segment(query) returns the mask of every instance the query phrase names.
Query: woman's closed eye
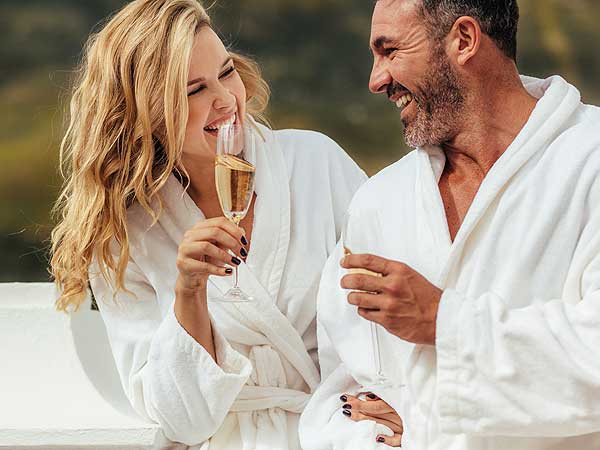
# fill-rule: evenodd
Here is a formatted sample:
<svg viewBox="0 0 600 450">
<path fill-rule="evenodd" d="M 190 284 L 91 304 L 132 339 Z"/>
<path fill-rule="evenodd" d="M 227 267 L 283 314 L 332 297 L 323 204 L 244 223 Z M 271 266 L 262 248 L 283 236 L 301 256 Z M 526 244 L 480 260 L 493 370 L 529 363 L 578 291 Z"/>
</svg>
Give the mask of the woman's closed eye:
<svg viewBox="0 0 600 450">
<path fill-rule="evenodd" d="M 226 69 L 225 70 L 219 77 L 220 80 L 225 79 L 232 75 L 235 70 L 235 66 L 231 66 Z M 206 85 L 202 84 L 195 89 L 188 93 L 188 97 L 196 94 L 206 89 Z"/>
<path fill-rule="evenodd" d="M 201 85 L 195 89 L 187 94 L 188 96 L 188 97 L 198 93 L 204 90 L 206 87 L 205 85 Z"/>
<path fill-rule="evenodd" d="M 219 77 L 219 79 L 223 79 L 226 78 L 231 75 L 235 71 L 235 67 L 233 66 L 229 66 Z"/>
</svg>

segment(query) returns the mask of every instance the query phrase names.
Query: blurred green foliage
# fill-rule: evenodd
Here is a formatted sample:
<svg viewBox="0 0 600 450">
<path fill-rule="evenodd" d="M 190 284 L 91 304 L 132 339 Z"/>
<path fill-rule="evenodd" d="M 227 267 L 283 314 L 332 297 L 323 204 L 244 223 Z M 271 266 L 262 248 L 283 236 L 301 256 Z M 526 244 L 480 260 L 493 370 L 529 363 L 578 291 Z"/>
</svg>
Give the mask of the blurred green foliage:
<svg viewBox="0 0 600 450">
<path fill-rule="evenodd" d="M 220 0 L 210 10 L 218 30 L 232 47 L 257 58 L 274 92 L 269 115 L 275 128 L 295 127 L 320 130 L 332 136 L 371 174 L 400 157 L 406 150 L 402 142 L 402 132 L 395 108 L 384 99 L 368 93 L 367 85 L 371 64 L 368 40 L 372 2 L 362 0 Z M 70 73 L 77 63 L 86 37 L 107 16 L 126 2 L 118 0 L 4 0 L 0 5 L 0 27 L 3 31 L 0 55 L 0 281 L 31 281 L 47 279 L 47 240 L 52 227 L 50 210 L 61 184 L 57 171 L 59 143 L 63 129 L 63 113 L 68 102 Z M 558 73 L 579 87 L 587 103 L 600 103 L 600 57 L 598 53 L 600 4 L 597 0 L 520 0 L 522 16 L 519 39 L 519 62 L 522 73 L 543 77 Z"/>
</svg>

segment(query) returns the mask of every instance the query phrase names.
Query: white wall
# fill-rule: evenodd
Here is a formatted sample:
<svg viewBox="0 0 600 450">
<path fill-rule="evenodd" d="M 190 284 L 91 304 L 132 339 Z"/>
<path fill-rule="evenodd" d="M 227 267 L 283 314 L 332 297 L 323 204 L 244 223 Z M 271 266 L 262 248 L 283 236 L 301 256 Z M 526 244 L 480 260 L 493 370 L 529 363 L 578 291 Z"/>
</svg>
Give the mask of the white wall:
<svg viewBox="0 0 600 450">
<path fill-rule="evenodd" d="M 54 285 L 46 283 L 13 283 L 0 285 L 0 449 L 54 448 L 59 449 L 149 449 L 157 437 L 158 427 L 141 419 L 131 408 L 121 387 L 107 340 L 106 332 L 99 313 L 90 309 L 89 298 L 79 312 L 69 315 L 57 312 L 54 306 L 56 295 Z"/>
</svg>

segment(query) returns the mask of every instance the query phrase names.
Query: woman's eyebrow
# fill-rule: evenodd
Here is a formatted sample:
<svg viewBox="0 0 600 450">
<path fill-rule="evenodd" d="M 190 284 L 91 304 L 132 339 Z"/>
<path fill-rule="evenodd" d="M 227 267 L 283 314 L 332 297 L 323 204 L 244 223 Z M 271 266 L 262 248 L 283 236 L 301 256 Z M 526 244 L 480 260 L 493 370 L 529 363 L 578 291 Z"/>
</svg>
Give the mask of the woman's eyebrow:
<svg viewBox="0 0 600 450">
<path fill-rule="evenodd" d="M 187 86 L 200 82 L 205 81 L 205 79 L 204 77 L 201 77 L 194 79 L 187 82 Z M 228 57 L 224 63 L 222 64 L 221 68 L 225 67 L 232 59 L 232 57 Z"/>
</svg>

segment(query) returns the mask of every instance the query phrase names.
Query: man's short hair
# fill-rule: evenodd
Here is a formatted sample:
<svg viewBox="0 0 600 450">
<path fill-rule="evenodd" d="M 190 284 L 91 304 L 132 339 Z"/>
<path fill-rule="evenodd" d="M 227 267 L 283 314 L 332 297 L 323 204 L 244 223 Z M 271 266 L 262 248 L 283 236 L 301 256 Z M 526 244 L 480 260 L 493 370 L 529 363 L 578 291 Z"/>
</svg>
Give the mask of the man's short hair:
<svg viewBox="0 0 600 450">
<path fill-rule="evenodd" d="M 437 35 L 436 38 L 444 37 L 449 33 L 456 20 L 462 16 L 470 16 L 478 21 L 483 32 L 491 38 L 506 56 L 516 61 L 517 49 L 517 32 L 519 17 L 519 11 L 517 0 L 419 0 L 421 4 L 421 10 L 430 30 Z"/>
</svg>

